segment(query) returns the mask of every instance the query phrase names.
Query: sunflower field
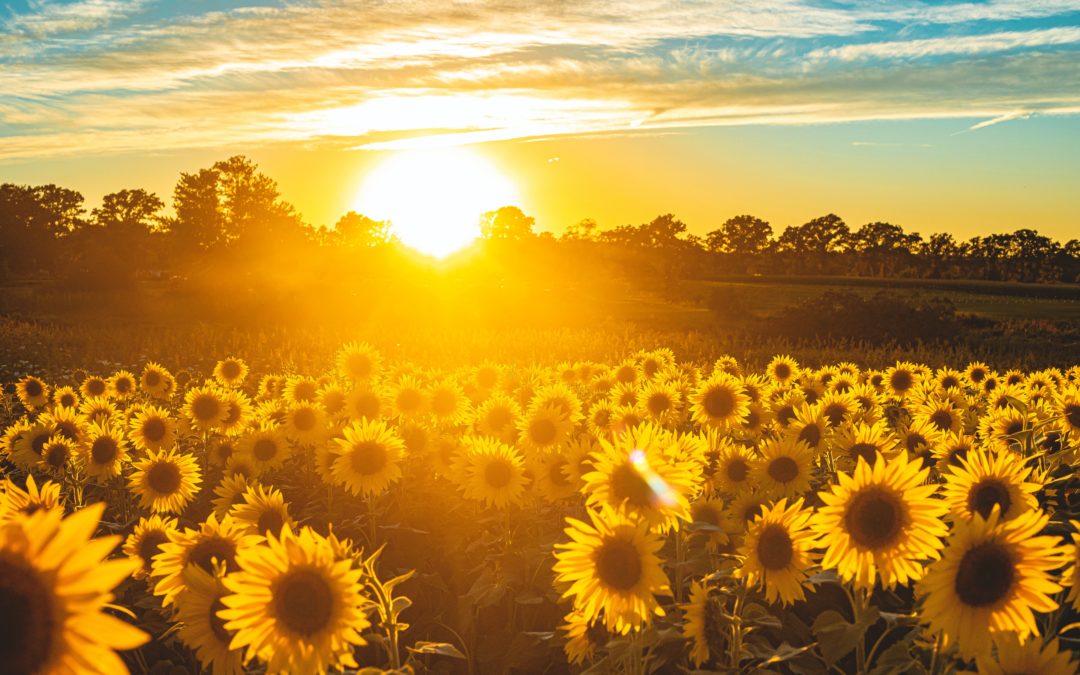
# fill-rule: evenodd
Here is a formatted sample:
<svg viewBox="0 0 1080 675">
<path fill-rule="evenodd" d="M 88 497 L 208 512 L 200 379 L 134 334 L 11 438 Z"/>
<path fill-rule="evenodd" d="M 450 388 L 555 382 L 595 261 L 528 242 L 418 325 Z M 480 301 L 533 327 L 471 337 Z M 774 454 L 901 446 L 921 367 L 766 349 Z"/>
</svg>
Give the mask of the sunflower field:
<svg viewBox="0 0 1080 675">
<path fill-rule="evenodd" d="M 0 401 L 0 673 L 238 673 L 242 672 L 569 673 L 1075 673 L 1080 667 L 1080 368 L 998 372 L 979 362 L 935 369 L 908 361 L 872 371 L 846 361 L 814 368 L 782 355 L 753 369 L 726 355 L 710 363 L 679 361 L 668 348 L 639 350 L 622 359 L 557 363 L 480 361 L 437 368 L 389 357 L 368 343 L 342 346 L 330 368 L 259 373 L 246 358 L 222 354 L 211 371 L 148 361 L 128 370 L 17 376 Z"/>
</svg>

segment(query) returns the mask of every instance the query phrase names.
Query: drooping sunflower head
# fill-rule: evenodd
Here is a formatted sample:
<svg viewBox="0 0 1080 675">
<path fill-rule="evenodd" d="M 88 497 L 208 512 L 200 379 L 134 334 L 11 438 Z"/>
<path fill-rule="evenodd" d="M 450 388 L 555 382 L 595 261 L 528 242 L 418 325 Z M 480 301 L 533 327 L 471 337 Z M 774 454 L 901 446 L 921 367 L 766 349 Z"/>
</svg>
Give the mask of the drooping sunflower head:
<svg viewBox="0 0 1080 675">
<path fill-rule="evenodd" d="M 229 513 L 237 524 L 247 528 L 248 533 L 257 535 L 278 534 L 285 528 L 294 529 L 296 524 L 288 512 L 288 506 L 281 491 L 272 487 L 266 488 L 258 484 L 247 486 L 241 497 L 241 501 L 230 508 Z"/>
<path fill-rule="evenodd" d="M 1031 639 L 1022 642 L 1015 633 L 1003 633 L 994 635 L 995 655 L 985 654 L 979 655 L 976 659 L 977 672 L 986 675 L 1027 675 L 1037 673 L 1041 675 L 1073 675 L 1080 668 L 1080 664 L 1074 662 L 1074 652 L 1061 649 L 1057 637 L 1045 643 L 1038 639 Z"/>
</svg>

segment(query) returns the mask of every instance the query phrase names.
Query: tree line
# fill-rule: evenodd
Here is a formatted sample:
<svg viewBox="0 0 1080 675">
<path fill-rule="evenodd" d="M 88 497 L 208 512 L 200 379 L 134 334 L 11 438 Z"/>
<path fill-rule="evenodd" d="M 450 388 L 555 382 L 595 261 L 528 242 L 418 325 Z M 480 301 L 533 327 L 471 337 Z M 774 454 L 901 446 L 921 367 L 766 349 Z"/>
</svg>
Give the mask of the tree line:
<svg viewBox="0 0 1080 675">
<path fill-rule="evenodd" d="M 109 285 L 143 276 L 172 274 L 214 261 L 250 270 L 259 259 L 331 256 L 356 249 L 374 250 L 397 246 L 390 224 L 349 211 L 331 227 L 310 225 L 280 194 L 277 184 L 246 157 L 236 156 L 191 173 L 181 173 L 172 195 L 173 215 L 166 215 L 163 199 L 143 189 L 125 189 L 104 196 L 101 205 L 87 212 L 82 194 L 56 185 L 0 184 L 0 277 L 40 276 L 104 280 Z M 663 276 L 706 277 L 733 274 L 789 274 L 972 279 L 1035 282 L 1080 283 L 1080 239 L 1061 243 L 1028 228 L 959 241 L 949 234 L 935 234 L 926 238 L 892 223 L 870 222 L 854 229 L 833 213 L 775 232 L 770 223 L 751 215 L 736 215 L 703 236 L 688 233 L 686 224 L 672 214 L 663 214 L 646 223 L 602 229 L 590 218 L 573 224 L 559 236 L 536 230 L 535 219 L 510 205 L 481 216 L 482 240 L 491 249 L 537 250 L 547 257 L 579 255 L 627 270 L 645 267 Z"/>
</svg>

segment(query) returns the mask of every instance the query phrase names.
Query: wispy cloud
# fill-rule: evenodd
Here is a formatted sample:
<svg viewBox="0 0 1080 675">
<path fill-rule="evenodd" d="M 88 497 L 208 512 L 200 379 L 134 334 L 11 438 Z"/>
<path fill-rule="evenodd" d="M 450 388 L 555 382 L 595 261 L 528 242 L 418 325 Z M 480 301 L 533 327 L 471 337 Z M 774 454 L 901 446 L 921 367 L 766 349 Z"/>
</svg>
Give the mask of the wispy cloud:
<svg viewBox="0 0 1080 675">
<path fill-rule="evenodd" d="M 29 11 L 0 19 L 0 159 L 284 141 L 331 143 L 347 148 L 379 148 L 583 134 L 662 132 L 694 126 L 745 124 L 803 124 L 854 120 L 960 117 L 1002 121 L 1017 110 L 1063 115 L 1080 107 L 1080 73 L 1076 67 L 1080 28 L 1072 24 L 1080 1 L 1020 0 L 936 5 L 883 2 L 821 5 L 810 0 L 763 0 L 757 3 L 670 2 L 654 0 L 627 5 L 611 0 L 529 4 L 416 2 L 400 4 L 361 0 L 322 0 L 194 12 L 186 2 L 152 6 L 146 2 L 80 0 L 74 3 L 36 2 Z M 1042 22 L 1039 27 L 1016 31 L 1016 20 Z"/>
<path fill-rule="evenodd" d="M 1026 119 L 1030 117 L 1031 113 L 1019 111 L 1015 111 L 994 117 L 990 119 L 979 122 L 958 133 L 971 132 L 1008 121 L 1022 119 Z"/>
</svg>

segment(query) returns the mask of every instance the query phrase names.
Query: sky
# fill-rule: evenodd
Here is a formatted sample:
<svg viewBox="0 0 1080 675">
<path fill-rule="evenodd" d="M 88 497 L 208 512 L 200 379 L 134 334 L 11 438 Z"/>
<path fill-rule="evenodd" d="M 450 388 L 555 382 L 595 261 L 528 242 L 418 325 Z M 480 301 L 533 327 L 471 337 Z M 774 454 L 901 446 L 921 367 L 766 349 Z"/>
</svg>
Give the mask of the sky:
<svg viewBox="0 0 1080 675">
<path fill-rule="evenodd" d="M 921 233 L 950 232 L 961 238 L 1031 226 L 1062 241 L 1080 233 L 1080 0 L 994 0 L 978 2 L 791 0 L 661 2 L 604 0 L 468 2 L 426 0 L 247 2 L 223 0 L 0 0 L 0 182 L 59 184 L 82 191 L 91 207 L 107 192 L 143 186 L 169 200 L 178 176 L 238 153 L 250 156 L 312 224 L 330 224 L 355 205 L 366 175 L 397 151 L 415 147 L 467 144 L 515 182 L 522 207 L 543 229 L 557 232 L 587 216 L 607 228 L 673 212 L 701 235 L 735 214 L 750 213 L 769 220 L 776 230 L 834 211 L 853 226 L 881 219 Z"/>
</svg>

